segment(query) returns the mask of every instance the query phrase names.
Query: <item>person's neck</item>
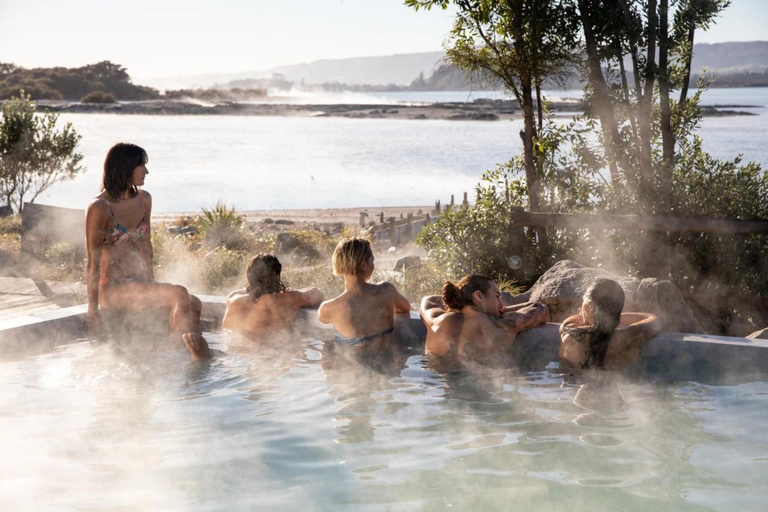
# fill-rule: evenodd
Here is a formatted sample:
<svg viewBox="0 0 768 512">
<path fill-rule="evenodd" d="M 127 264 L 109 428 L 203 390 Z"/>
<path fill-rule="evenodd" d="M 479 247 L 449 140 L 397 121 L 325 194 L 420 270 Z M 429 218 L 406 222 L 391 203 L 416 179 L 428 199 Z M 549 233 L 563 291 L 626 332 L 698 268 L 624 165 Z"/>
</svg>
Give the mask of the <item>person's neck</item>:
<svg viewBox="0 0 768 512">
<path fill-rule="evenodd" d="M 366 280 L 362 277 L 351 275 L 344 275 L 345 283 L 345 290 L 349 291 L 363 288 L 366 284 Z"/>
<path fill-rule="evenodd" d="M 469 316 L 475 316 L 481 314 L 481 311 L 476 307 L 473 305 L 468 305 L 463 307 L 461 311 L 462 315 Z"/>
<path fill-rule="evenodd" d="M 133 198 L 134 196 L 131 189 L 130 188 L 119 195 L 114 201 L 119 202 L 127 200 Z"/>
</svg>

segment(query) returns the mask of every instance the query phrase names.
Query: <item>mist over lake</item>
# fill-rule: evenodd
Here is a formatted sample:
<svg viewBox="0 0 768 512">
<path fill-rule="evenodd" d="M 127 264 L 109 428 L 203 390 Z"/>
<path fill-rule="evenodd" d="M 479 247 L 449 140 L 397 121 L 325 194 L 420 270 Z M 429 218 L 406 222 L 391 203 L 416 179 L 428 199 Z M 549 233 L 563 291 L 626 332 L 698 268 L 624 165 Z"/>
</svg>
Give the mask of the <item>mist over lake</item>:
<svg viewBox="0 0 768 512">
<path fill-rule="evenodd" d="M 215 204 L 219 198 L 242 209 L 269 209 L 428 205 L 439 199 L 446 203 L 451 194 L 471 193 L 484 171 L 520 153 L 522 147 L 519 135 L 523 120 L 487 122 L 463 121 L 284 117 L 160 116 L 93 114 L 61 114 L 60 122 L 71 122 L 83 136 L 80 148 L 87 170 L 73 181 L 56 184 L 36 202 L 81 209 L 98 193 L 104 156 L 114 142 L 129 141 L 143 146 L 149 154 L 149 173 L 145 188 L 153 194 L 155 212 L 184 212 Z M 759 108 L 739 108 L 759 115 L 754 116 L 704 117 L 699 134 L 703 137 L 705 148 L 718 158 L 731 158 L 743 153 L 745 161 L 755 161 L 768 168 L 768 88 L 714 89 L 705 92 L 702 105 L 755 105 Z M 495 92 L 417 93 L 375 93 L 374 97 L 386 98 L 387 102 L 465 101 L 483 97 L 499 97 Z M 551 98 L 574 98 L 575 91 L 550 92 Z"/>
</svg>

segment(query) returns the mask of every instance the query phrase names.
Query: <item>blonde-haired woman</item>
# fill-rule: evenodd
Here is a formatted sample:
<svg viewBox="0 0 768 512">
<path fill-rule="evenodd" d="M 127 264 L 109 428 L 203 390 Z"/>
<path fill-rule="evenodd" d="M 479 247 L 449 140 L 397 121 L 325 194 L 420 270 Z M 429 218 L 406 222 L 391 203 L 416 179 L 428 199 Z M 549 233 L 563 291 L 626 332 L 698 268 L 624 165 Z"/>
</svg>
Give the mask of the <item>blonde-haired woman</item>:
<svg viewBox="0 0 768 512">
<path fill-rule="evenodd" d="M 341 239 L 334 251 L 332 259 L 334 275 L 344 277 L 345 291 L 336 298 L 323 302 L 318 311 L 318 317 L 321 322 L 332 324 L 338 344 L 345 346 L 363 347 L 367 350 L 375 350 L 383 348 L 393 341 L 394 313 L 407 313 L 411 310 L 408 300 L 400 294 L 392 284 L 388 282 L 377 284 L 368 283 L 374 270 L 374 257 L 370 243 L 367 239 L 359 237 Z"/>
</svg>

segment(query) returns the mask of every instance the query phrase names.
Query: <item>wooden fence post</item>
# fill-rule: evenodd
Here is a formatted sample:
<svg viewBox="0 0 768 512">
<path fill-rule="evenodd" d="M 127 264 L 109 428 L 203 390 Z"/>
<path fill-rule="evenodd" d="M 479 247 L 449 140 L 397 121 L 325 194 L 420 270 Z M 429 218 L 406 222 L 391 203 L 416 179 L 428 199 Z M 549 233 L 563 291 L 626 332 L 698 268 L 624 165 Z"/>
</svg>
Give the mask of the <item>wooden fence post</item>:
<svg viewBox="0 0 768 512">
<path fill-rule="evenodd" d="M 389 218 L 389 238 L 391 243 L 395 244 L 396 240 L 396 236 L 395 217 L 393 216 Z"/>
</svg>

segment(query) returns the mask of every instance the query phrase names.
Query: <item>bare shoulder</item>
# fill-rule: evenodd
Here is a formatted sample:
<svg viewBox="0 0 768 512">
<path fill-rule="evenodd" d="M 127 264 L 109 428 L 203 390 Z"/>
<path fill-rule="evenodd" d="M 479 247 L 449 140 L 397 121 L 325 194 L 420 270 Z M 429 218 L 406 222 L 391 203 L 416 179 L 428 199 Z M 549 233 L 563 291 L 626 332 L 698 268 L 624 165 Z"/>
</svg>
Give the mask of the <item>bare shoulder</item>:
<svg viewBox="0 0 768 512">
<path fill-rule="evenodd" d="M 463 315 L 459 312 L 449 311 L 436 318 L 433 323 L 435 329 L 449 329 L 453 327 L 459 327 L 464 324 L 464 319 Z"/>
<path fill-rule="evenodd" d="M 150 202 L 152 201 L 152 197 L 151 194 L 147 191 L 143 189 L 139 190 L 140 195 L 142 199 L 142 200 Z"/>
<path fill-rule="evenodd" d="M 88 213 L 109 213 L 109 204 L 106 198 L 100 195 L 92 199 L 87 208 Z"/>
<path fill-rule="evenodd" d="M 391 282 L 387 281 L 383 281 L 383 282 L 376 284 L 377 288 L 383 291 L 391 292 L 392 291 L 396 291 L 396 287 Z"/>
</svg>

